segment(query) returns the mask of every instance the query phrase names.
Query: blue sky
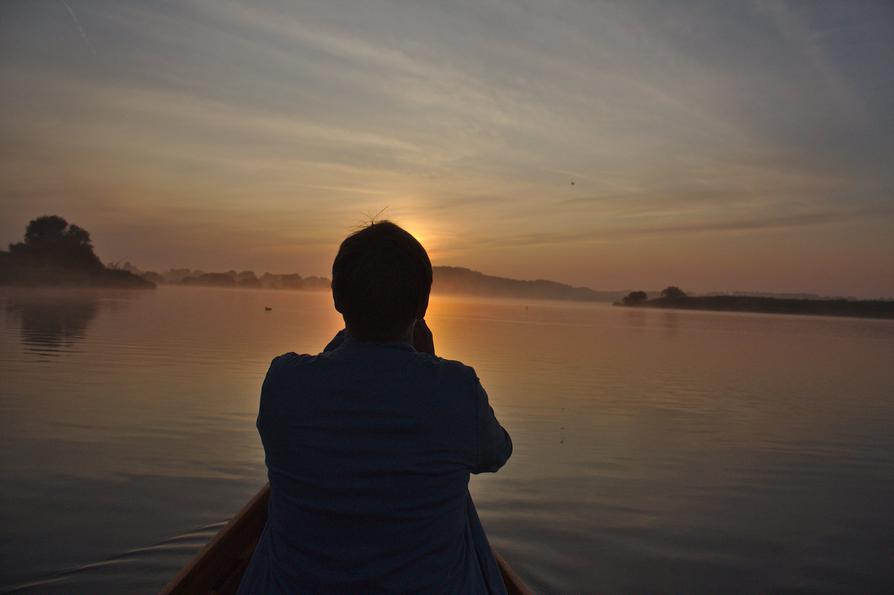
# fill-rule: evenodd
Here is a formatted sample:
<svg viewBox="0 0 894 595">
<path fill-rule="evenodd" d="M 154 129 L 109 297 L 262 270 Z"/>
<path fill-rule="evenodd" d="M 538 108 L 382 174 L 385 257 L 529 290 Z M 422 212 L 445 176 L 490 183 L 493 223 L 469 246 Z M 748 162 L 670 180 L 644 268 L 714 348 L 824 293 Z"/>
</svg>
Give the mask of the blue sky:
<svg viewBox="0 0 894 595">
<path fill-rule="evenodd" d="M 672 283 L 694 290 L 806 291 L 865 296 L 894 296 L 894 7 L 890 2 L 300 2 L 11 0 L 0 5 L 2 83 L 0 135 L 0 240 L 16 241 L 30 217 L 55 212 L 90 230 L 103 259 L 128 259 L 148 269 L 175 266 L 327 274 L 338 240 L 379 210 L 420 236 L 436 261 L 522 278 L 543 277 L 600 288 L 659 288 Z"/>
</svg>

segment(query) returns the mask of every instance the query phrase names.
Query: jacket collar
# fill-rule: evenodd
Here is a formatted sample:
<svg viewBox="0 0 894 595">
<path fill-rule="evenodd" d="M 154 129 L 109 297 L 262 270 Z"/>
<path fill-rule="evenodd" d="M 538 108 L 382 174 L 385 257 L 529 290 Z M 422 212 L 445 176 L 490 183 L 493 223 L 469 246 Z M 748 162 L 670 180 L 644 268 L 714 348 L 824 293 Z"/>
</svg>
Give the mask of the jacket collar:
<svg viewBox="0 0 894 595">
<path fill-rule="evenodd" d="M 380 348 L 395 349 L 416 352 L 415 348 L 408 342 L 403 340 L 391 341 L 367 341 L 358 339 L 354 337 L 344 328 L 334 337 L 325 350 L 328 351 L 339 348 L 356 349 L 376 349 Z"/>
</svg>

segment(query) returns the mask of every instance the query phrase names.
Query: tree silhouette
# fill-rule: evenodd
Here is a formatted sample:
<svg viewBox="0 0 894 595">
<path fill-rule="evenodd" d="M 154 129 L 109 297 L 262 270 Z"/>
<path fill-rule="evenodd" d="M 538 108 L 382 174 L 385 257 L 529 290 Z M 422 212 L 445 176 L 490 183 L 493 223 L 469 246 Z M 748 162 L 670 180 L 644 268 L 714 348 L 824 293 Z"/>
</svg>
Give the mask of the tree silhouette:
<svg viewBox="0 0 894 595">
<path fill-rule="evenodd" d="M 683 290 L 676 286 L 670 286 L 661 291 L 660 297 L 664 299 L 679 299 L 686 298 L 687 294 Z"/>
<path fill-rule="evenodd" d="M 9 245 L 10 260 L 33 266 L 58 267 L 88 270 L 100 270 L 104 268 L 100 260 L 94 252 L 89 232 L 74 224 L 70 224 L 62 217 L 52 215 L 39 217 L 28 223 L 23 242 Z"/>
<path fill-rule="evenodd" d="M 629 306 L 634 305 L 640 304 L 644 302 L 648 299 L 648 295 L 643 291 L 633 291 L 623 298 L 622 303 Z"/>
</svg>

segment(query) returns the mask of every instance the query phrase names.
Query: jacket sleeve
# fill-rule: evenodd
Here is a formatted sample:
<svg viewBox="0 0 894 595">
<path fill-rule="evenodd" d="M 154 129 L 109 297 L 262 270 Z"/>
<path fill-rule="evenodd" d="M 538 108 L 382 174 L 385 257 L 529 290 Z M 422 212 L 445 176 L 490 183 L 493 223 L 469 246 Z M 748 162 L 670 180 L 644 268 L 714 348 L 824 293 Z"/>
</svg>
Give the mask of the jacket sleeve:
<svg viewBox="0 0 894 595">
<path fill-rule="evenodd" d="M 507 431 L 498 422 L 492 408 L 489 404 L 488 396 L 477 377 L 475 381 L 476 399 L 476 436 L 477 440 L 476 461 L 471 473 L 494 472 L 501 468 L 511 456 L 513 449 L 511 438 Z"/>
<path fill-rule="evenodd" d="M 275 406 L 275 397 L 274 393 L 276 381 L 274 377 L 277 364 L 284 356 L 279 356 L 273 359 L 262 384 L 260 398 L 258 416 L 256 422 L 256 426 L 265 448 L 274 440 L 273 434 L 274 430 L 272 422 L 278 418 L 277 414 L 273 410 Z"/>
</svg>

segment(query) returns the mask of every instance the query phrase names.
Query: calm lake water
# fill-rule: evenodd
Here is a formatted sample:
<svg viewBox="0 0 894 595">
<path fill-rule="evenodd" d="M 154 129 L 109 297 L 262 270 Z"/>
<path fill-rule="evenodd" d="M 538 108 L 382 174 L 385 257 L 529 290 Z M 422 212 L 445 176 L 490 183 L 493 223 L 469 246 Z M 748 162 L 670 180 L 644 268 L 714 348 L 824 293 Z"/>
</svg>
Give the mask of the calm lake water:
<svg viewBox="0 0 894 595">
<path fill-rule="evenodd" d="M 894 321 L 622 309 L 604 305 L 435 298 L 428 318 L 439 354 L 475 366 L 499 417 L 513 436 L 516 454 L 499 474 L 472 478 L 472 492 L 492 543 L 536 592 L 550 593 L 894 593 Z M 0 293 L 0 589 L 37 593 L 155 593 L 265 481 L 262 451 L 254 425 L 260 383 L 272 356 L 288 351 L 317 353 L 341 326 L 326 293 L 164 288 L 149 292 L 7 291 Z"/>
</svg>

